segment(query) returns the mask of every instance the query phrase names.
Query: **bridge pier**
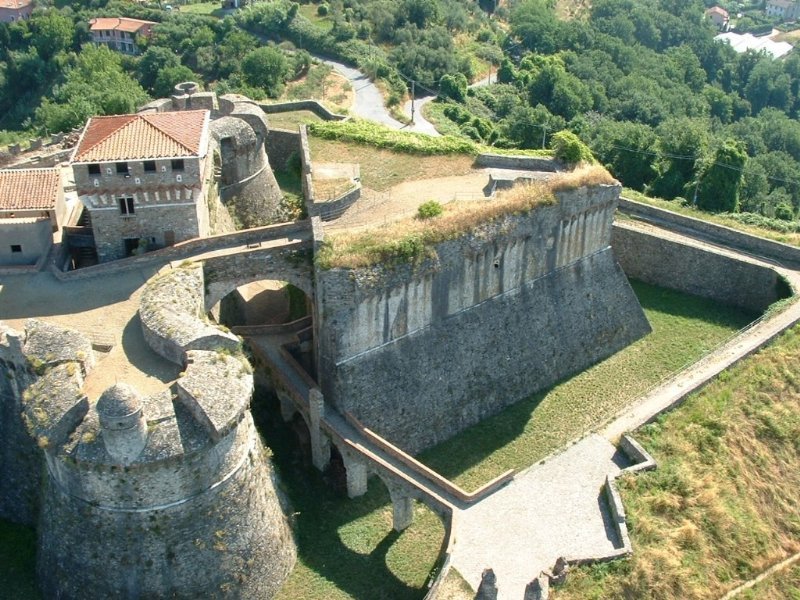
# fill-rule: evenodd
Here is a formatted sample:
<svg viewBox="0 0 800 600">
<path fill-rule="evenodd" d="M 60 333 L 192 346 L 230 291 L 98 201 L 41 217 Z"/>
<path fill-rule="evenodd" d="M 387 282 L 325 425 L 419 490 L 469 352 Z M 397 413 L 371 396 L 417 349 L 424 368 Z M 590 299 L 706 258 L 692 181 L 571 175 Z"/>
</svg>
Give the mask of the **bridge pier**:
<svg viewBox="0 0 800 600">
<path fill-rule="evenodd" d="M 411 497 L 404 491 L 394 486 L 389 486 L 390 495 L 392 503 L 393 519 L 393 529 L 397 532 L 401 532 L 405 529 L 410 526 L 413 520 L 413 502 Z"/>
<path fill-rule="evenodd" d="M 352 499 L 363 495 L 367 492 L 368 486 L 368 472 L 366 462 L 352 457 L 345 453 L 341 453 L 346 471 L 346 484 L 348 497 Z"/>
<path fill-rule="evenodd" d="M 321 426 L 321 420 L 324 414 L 324 398 L 320 390 L 313 388 L 309 391 L 309 409 L 312 458 L 313 465 L 320 471 L 324 471 L 330 461 L 331 452 L 330 449 L 330 440 L 322 433 Z"/>
<path fill-rule="evenodd" d="M 284 422 L 290 422 L 297 411 L 293 402 L 286 392 L 280 389 L 276 389 L 276 393 L 279 400 L 281 416 Z"/>
</svg>

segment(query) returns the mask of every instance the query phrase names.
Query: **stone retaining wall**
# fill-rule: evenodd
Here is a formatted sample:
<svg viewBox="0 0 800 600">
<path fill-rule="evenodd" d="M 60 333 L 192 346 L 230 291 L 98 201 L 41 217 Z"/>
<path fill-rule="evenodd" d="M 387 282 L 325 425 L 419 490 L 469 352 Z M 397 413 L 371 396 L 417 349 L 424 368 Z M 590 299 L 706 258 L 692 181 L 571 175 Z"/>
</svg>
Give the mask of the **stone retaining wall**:
<svg viewBox="0 0 800 600">
<path fill-rule="evenodd" d="M 789 296 L 791 292 L 787 284 L 776 271 L 768 267 L 705 248 L 699 248 L 674 240 L 652 235 L 622 221 L 613 225 L 612 244 L 616 256 L 627 276 L 647 283 L 681 291 L 760 313 L 776 301 Z"/>
<path fill-rule="evenodd" d="M 563 170 L 564 166 L 561 162 L 553 158 L 543 157 L 535 157 L 516 155 L 506 155 L 487 153 L 478 154 L 474 164 L 479 167 L 506 169 L 554 172 Z"/>
<path fill-rule="evenodd" d="M 301 149 L 300 131 L 291 131 L 282 129 L 270 128 L 266 141 L 266 149 L 270 164 L 274 170 L 286 170 L 289 165 L 289 160 L 293 154 L 297 155 L 299 160 Z"/>
<path fill-rule="evenodd" d="M 341 115 L 331 112 L 323 105 L 315 100 L 308 99 L 271 104 L 259 104 L 260 108 L 267 114 L 274 114 L 304 110 L 310 111 L 322 119 L 328 121 L 340 121 L 349 118 L 345 115 Z"/>
<path fill-rule="evenodd" d="M 677 231 L 692 234 L 699 234 L 711 241 L 771 259 L 786 262 L 794 266 L 800 266 L 800 248 L 759 237 L 727 227 L 680 214 L 643 203 L 620 197 L 619 211 L 647 221 L 664 224 Z"/>
</svg>

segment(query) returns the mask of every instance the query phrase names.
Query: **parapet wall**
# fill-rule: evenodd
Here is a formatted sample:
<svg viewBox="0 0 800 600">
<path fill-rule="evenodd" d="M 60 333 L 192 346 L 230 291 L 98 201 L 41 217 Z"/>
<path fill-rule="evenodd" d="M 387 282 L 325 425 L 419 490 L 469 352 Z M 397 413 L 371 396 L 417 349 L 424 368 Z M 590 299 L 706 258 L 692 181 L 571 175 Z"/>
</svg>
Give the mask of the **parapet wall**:
<svg viewBox="0 0 800 600">
<path fill-rule="evenodd" d="M 677 231 L 684 231 L 702 235 L 710 241 L 735 248 L 771 259 L 785 262 L 795 266 L 800 265 L 800 248 L 755 236 L 741 231 L 652 206 L 647 204 L 626 199 L 620 198 L 619 210 L 632 216 L 657 223 L 665 224 Z"/>
<path fill-rule="evenodd" d="M 416 452 L 443 440 L 511 404 L 619 350 L 650 330 L 646 319 L 609 247 L 612 219 L 619 187 L 602 186 L 559 193 L 557 204 L 485 224 L 466 236 L 437 245 L 435 258 L 418 267 L 317 271 L 317 288 L 322 384 L 327 399 L 406 451 Z"/>
<path fill-rule="evenodd" d="M 615 254 L 627 276 L 648 283 L 711 299 L 726 304 L 761 313 L 776 301 L 789 296 L 791 292 L 787 284 L 776 271 L 762 264 L 748 261 L 740 257 L 735 258 L 723 252 L 715 252 L 711 249 L 693 246 L 673 239 L 652 235 L 624 222 L 617 222 L 613 228 L 612 243 Z"/>
</svg>

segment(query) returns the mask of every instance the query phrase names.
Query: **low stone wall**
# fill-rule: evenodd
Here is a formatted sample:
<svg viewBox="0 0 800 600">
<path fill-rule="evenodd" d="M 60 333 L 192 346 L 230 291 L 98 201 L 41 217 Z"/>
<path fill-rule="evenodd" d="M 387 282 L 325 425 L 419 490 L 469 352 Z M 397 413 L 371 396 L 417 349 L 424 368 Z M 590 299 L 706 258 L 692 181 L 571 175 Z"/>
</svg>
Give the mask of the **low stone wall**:
<svg viewBox="0 0 800 600">
<path fill-rule="evenodd" d="M 733 257 L 725 253 L 697 247 L 651 234 L 623 221 L 615 223 L 612 234 L 612 245 L 615 255 L 627 276 L 648 283 L 696 295 L 756 312 L 762 312 L 774 302 L 790 295 L 791 291 L 786 283 L 775 270 L 762 265 Z"/>
<path fill-rule="evenodd" d="M 169 268 L 150 280 L 141 298 L 139 312 L 143 334 L 146 342 L 156 353 L 170 361 L 183 367 L 187 362 L 187 352 L 191 350 L 238 350 L 240 343 L 236 336 L 206 322 L 202 318 L 204 311 L 204 282 L 202 264 L 196 263 L 174 269 Z"/>
<path fill-rule="evenodd" d="M 691 217 L 621 197 L 618 209 L 622 212 L 646 221 L 651 221 L 657 224 L 667 224 L 671 229 L 692 235 L 701 235 L 708 240 L 771 259 L 785 262 L 795 266 L 800 266 L 800 248 L 755 236 L 744 232 Z"/>
<path fill-rule="evenodd" d="M 52 264 L 50 269 L 58 279 L 65 281 L 88 278 L 131 270 L 161 265 L 167 262 L 184 259 L 207 252 L 239 246 L 246 246 L 307 231 L 311 225 L 307 219 L 288 223 L 254 228 L 235 232 L 185 241 L 169 247 L 153 251 L 140 256 L 131 257 L 72 271 L 62 271 L 57 264 Z"/>
<path fill-rule="evenodd" d="M 335 199 L 324 202 L 314 202 L 312 205 L 312 211 L 311 216 L 318 216 L 324 221 L 330 221 L 339 217 L 354 203 L 361 197 L 362 186 L 360 182 L 356 182 L 354 187 Z"/>
<path fill-rule="evenodd" d="M 308 99 L 271 104 L 259 104 L 259 106 L 266 114 L 274 114 L 304 110 L 310 111 L 322 119 L 328 121 L 336 121 L 347 120 L 347 116 L 334 113 L 330 111 L 323 105 L 315 100 Z"/>
<path fill-rule="evenodd" d="M 299 130 L 300 134 L 301 183 L 304 197 L 308 214 L 313 216 L 315 196 L 312 174 L 312 164 L 309 144 L 308 139 L 307 128 L 305 125 L 301 125 Z"/>
<path fill-rule="evenodd" d="M 563 170 L 564 166 L 561 162 L 553 158 L 541 157 L 535 157 L 516 155 L 506 155 L 487 153 L 478 154 L 474 164 L 479 167 L 507 169 L 552 172 Z"/>
<path fill-rule="evenodd" d="M 301 139 L 299 131 L 291 131 L 282 129 L 270 128 L 266 141 L 266 149 L 270 164 L 274 170 L 284 170 L 288 168 L 289 164 L 289 160 L 293 154 L 299 155 L 301 151 Z"/>
</svg>

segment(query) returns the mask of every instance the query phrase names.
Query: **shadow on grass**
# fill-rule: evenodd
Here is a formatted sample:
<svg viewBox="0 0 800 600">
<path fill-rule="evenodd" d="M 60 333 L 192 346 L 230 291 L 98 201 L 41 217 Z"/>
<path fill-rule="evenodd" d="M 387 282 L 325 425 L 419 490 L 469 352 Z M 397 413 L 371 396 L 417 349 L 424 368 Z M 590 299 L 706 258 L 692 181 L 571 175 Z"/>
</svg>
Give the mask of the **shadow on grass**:
<svg viewBox="0 0 800 600">
<path fill-rule="evenodd" d="M 586 370 L 565 378 L 555 384 L 537 392 L 421 454 L 418 458 L 426 465 L 448 478 L 454 479 L 482 462 L 491 467 L 492 473 L 478 478 L 482 483 L 510 468 L 508 463 L 520 461 L 509 455 L 497 458 L 494 465 L 488 465 L 494 458 L 492 455 L 517 441 L 519 447 L 540 444 L 544 451 L 538 458 L 531 453 L 535 461 L 573 439 L 581 432 L 570 431 L 564 439 L 558 440 L 558 424 L 551 419 L 570 419 L 573 407 L 563 411 L 553 410 L 552 403 L 540 418 L 553 424 L 546 433 L 549 439 L 542 438 L 519 442 L 522 436 L 531 434 L 525 430 L 537 414 L 543 401 L 558 388 L 585 374 L 584 388 L 608 387 L 608 380 L 619 373 L 586 374 Z M 679 330 L 704 325 L 720 327 L 731 334 L 755 319 L 758 315 L 695 296 L 631 280 L 631 284 L 655 331 L 635 344 L 651 343 L 652 347 L 646 352 L 652 361 L 662 361 L 641 373 L 642 391 L 685 364 L 688 355 L 693 361 L 710 350 L 723 338 L 686 340 Z M 643 346 L 639 345 L 630 359 L 631 364 L 644 355 Z M 592 377 L 606 378 L 602 386 L 592 382 Z M 618 360 L 627 349 L 604 360 Z M 586 400 L 590 405 L 595 399 L 589 395 Z M 637 394 L 623 400 L 632 400 Z"/>
<path fill-rule="evenodd" d="M 401 535 L 391 530 L 387 534 L 387 525 L 381 518 L 369 518 L 371 514 L 386 508 L 391 499 L 383 483 L 376 478 L 371 478 L 368 493 L 359 498 L 350 499 L 335 492 L 316 469 L 305 466 L 297 443 L 289 426 L 280 420 L 277 400 L 263 389 L 257 389 L 252 408 L 257 426 L 266 444 L 273 452 L 273 463 L 284 491 L 289 498 L 295 516 L 294 529 L 298 545 L 298 572 L 301 561 L 313 574 L 304 576 L 293 573 L 278 598 L 329 598 L 331 593 L 324 580 L 331 582 L 349 597 L 377 599 L 415 599 L 424 596 L 425 589 L 413 587 L 398 578 L 387 563 L 388 554 Z M 345 536 L 358 551 L 344 544 Z M 343 536 L 343 529 L 349 530 L 351 535 Z"/>
</svg>

